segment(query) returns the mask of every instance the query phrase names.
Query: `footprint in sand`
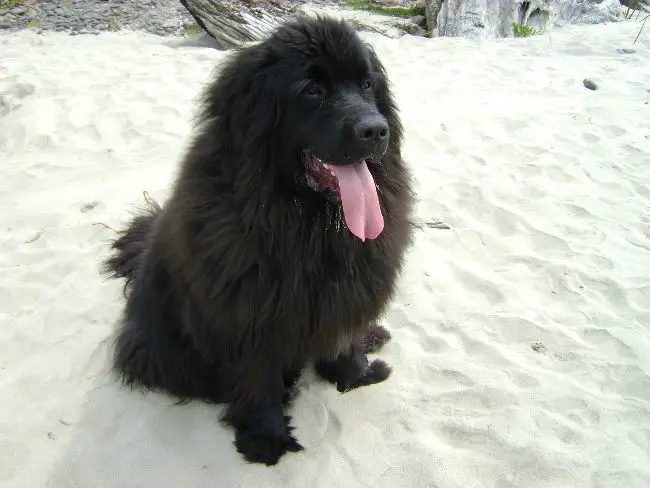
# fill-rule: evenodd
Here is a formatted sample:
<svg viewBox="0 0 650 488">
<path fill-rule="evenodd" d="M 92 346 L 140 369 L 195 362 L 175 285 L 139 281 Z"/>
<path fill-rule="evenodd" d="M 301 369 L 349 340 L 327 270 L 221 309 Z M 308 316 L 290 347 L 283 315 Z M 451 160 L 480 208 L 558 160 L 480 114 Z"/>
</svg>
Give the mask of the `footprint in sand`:
<svg viewBox="0 0 650 488">
<path fill-rule="evenodd" d="M 594 254 L 586 255 L 594 265 L 600 270 L 614 270 L 614 264 L 612 260 L 606 257 L 599 255 Z"/>
<path fill-rule="evenodd" d="M 480 277 L 474 273 L 461 269 L 454 265 L 450 265 L 458 282 L 472 295 L 482 295 L 488 303 L 493 306 L 503 302 L 504 298 L 499 289 L 495 283 Z"/>
<path fill-rule="evenodd" d="M 16 83 L 8 88 L 4 93 L 19 99 L 23 99 L 32 95 L 36 92 L 34 85 L 27 83 Z"/>
<path fill-rule="evenodd" d="M 16 110 L 23 105 L 19 102 L 35 93 L 35 87 L 28 83 L 23 83 L 18 82 L 11 84 L 0 92 L 0 116 L 4 116 L 11 112 Z"/>
<path fill-rule="evenodd" d="M 584 446 L 584 438 L 578 429 L 573 428 L 570 422 L 567 422 L 566 418 L 549 413 L 542 410 L 535 416 L 533 421 L 539 430 L 546 432 L 552 432 L 555 437 L 565 445 L 573 445 L 580 448 Z"/>
<path fill-rule="evenodd" d="M 650 189 L 644 185 L 637 182 L 631 182 L 634 192 L 638 195 L 643 197 L 647 199 L 650 199 Z"/>
<path fill-rule="evenodd" d="M 309 427 L 300 427 L 299 437 L 313 446 L 321 444 L 335 445 L 340 437 L 342 432 L 342 424 L 337 414 L 326 406 L 322 401 L 318 400 L 313 402 L 309 401 L 309 405 L 305 406 L 310 419 Z"/>
<path fill-rule="evenodd" d="M 4 95 L 0 95 L 0 117 L 4 116 L 11 112 L 13 109 L 13 105 L 10 101 L 8 97 Z"/>
<path fill-rule="evenodd" d="M 438 388 L 442 389 L 451 387 L 452 388 L 458 388 L 459 386 L 471 388 L 475 386 L 476 382 L 466 375 L 459 371 L 454 369 L 438 369 L 432 365 L 427 368 L 427 374 L 422 377 L 430 382 L 435 383 Z"/>
<path fill-rule="evenodd" d="M 594 220 L 596 219 L 594 215 L 582 206 L 570 203 L 563 204 L 567 211 L 574 217 L 581 219 L 587 219 Z"/>
<path fill-rule="evenodd" d="M 585 327 L 578 331 L 581 337 L 588 343 L 592 345 L 599 351 L 608 354 L 621 356 L 631 360 L 638 359 L 638 356 L 630 346 L 622 340 L 614 335 L 608 330 L 604 328 L 594 327 Z"/>
</svg>

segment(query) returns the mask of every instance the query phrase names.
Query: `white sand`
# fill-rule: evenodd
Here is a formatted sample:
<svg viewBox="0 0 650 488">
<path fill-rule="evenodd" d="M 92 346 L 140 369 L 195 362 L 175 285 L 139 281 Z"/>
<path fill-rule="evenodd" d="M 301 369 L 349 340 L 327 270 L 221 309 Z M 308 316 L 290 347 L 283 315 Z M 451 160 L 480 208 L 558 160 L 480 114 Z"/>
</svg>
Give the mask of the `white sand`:
<svg viewBox="0 0 650 488">
<path fill-rule="evenodd" d="M 385 319 L 395 337 L 381 355 L 396 368 L 389 382 L 343 395 L 307 373 L 293 415 L 305 453 L 285 456 L 275 469 L 244 464 L 231 445 L 232 433 L 217 424 L 218 409 L 200 404 L 176 407 L 165 396 L 130 393 L 108 377 L 108 340 L 123 303 L 120 282 L 106 282 L 97 272 L 112 234 L 92 222 L 121 226 L 146 191 L 163 202 L 190 132 L 193 100 L 222 53 L 132 33 L 77 37 L 23 33 L 0 35 L 0 210 L 3 231 L 0 237 L 0 486 L 13 488 L 250 487 L 387 488 L 550 487 L 647 488 L 650 482 L 650 29 L 635 44 L 636 54 L 616 54 L 616 48 L 631 48 L 639 23 L 571 28 L 526 40 L 500 40 L 481 44 L 461 39 L 390 39 L 364 34 L 376 47 L 393 80 L 407 134 L 405 154 L 415 171 L 419 192 L 418 219 L 448 222 L 450 231 L 423 227 L 412 250 L 398 296 Z M 581 86 L 587 76 L 601 86 L 595 93 Z"/>
</svg>

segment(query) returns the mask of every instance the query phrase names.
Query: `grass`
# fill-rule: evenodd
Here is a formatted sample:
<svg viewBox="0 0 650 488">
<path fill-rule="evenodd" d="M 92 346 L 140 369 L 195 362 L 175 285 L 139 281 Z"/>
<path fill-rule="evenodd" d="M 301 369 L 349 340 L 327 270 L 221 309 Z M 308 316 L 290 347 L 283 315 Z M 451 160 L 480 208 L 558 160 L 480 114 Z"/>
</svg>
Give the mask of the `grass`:
<svg viewBox="0 0 650 488">
<path fill-rule="evenodd" d="M 416 6 L 407 8 L 401 7 L 384 7 L 375 5 L 370 2 L 370 0 L 348 0 L 344 3 L 350 8 L 358 10 L 364 10 L 379 14 L 403 18 L 409 18 L 420 15 L 426 15 L 426 11 L 424 7 L 418 7 Z"/>
<path fill-rule="evenodd" d="M 630 0 L 627 5 L 627 9 L 624 14 L 625 20 L 631 20 L 636 11 L 636 20 L 642 22 L 641 27 L 633 43 L 635 45 L 645 26 L 646 21 L 650 18 L 650 14 L 648 14 L 643 18 L 639 19 L 642 12 L 647 12 L 644 5 L 638 0 Z"/>
<path fill-rule="evenodd" d="M 633 43 L 635 45 L 642 32 L 646 22 L 650 16 L 650 14 L 646 16 L 646 17 L 642 19 L 642 24 L 640 29 Z"/>
<path fill-rule="evenodd" d="M 24 2 L 24 0 L 0 0 L 0 9 L 9 9 L 22 5 Z"/>
<path fill-rule="evenodd" d="M 516 37 L 528 37 L 534 35 L 537 31 L 532 27 L 525 25 L 519 24 L 516 20 L 513 24 L 514 29 L 514 33 Z"/>
<path fill-rule="evenodd" d="M 203 31 L 201 27 L 197 24 L 193 24 L 185 29 L 185 33 L 189 36 L 199 34 Z"/>
</svg>

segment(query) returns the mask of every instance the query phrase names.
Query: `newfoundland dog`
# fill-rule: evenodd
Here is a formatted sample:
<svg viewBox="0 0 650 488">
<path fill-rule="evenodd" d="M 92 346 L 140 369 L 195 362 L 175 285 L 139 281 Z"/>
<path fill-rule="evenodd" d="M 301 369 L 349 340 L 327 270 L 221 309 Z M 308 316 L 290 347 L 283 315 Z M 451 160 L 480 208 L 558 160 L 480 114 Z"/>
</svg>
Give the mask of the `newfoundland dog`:
<svg viewBox="0 0 650 488">
<path fill-rule="evenodd" d="M 382 62 L 346 22 L 320 17 L 302 18 L 285 23 L 265 41 L 232 54 L 205 93 L 199 119 L 201 128 L 187 151 L 168 202 L 134 218 L 112 247 L 114 254 L 105 262 L 106 273 L 126 280 L 126 304 L 115 343 L 114 368 L 127 385 L 166 392 L 182 400 L 198 399 L 227 405 L 222 419 L 234 428 L 236 448 L 248 461 L 274 465 L 285 452 L 302 450 L 285 415 L 299 374 L 308 365 L 343 392 L 384 381 L 392 370 L 381 360 L 368 361 L 366 354 L 378 350 L 391 336 L 377 321 L 391 301 L 406 249 L 411 241 L 410 215 L 413 198 L 409 174 L 401 155 L 402 129 Z"/>
</svg>

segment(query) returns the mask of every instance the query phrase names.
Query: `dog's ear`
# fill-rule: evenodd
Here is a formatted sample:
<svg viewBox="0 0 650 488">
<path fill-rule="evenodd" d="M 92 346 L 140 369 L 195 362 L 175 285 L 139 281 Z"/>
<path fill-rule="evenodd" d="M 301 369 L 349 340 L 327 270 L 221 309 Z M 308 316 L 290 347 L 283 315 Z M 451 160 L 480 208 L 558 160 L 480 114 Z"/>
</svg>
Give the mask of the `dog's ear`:
<svg viewBox="0 0 650 488">
<path fill-rule="evenodd" d="M 268 150 L 264 145 L 274 140 L 273 131 L 279 126 L 280 112 L 280 103 L 277 87 L 273 86 L 277 78 L 272 71 L 277 60 L 275 55 L 268 50 L 264 44 L 259 44 L 236 51 L 220 68 L 217 78 L 204 92 L 201 109 L 198 115 L 199 122 L 215 121 L 220 137 L 230 150 L 230 156 L 240 164 L 245 161 L 258 160 L 263 156 L 259 153 Z"/>
</svg>

